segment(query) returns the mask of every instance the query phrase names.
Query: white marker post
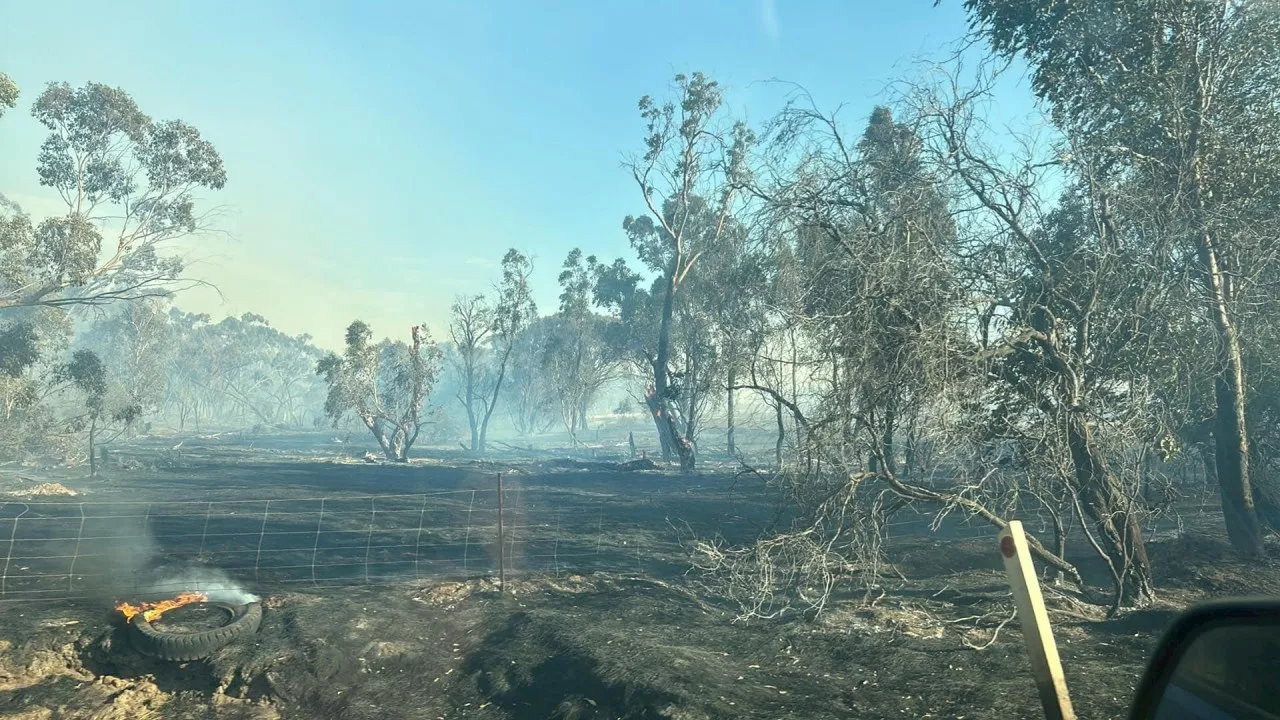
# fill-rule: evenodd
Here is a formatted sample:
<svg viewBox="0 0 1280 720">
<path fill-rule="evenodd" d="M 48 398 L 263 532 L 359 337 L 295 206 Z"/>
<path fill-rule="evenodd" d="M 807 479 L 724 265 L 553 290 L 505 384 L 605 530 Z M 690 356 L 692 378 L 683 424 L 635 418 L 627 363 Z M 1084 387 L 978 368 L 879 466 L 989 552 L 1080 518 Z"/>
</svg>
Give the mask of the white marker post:
<svg viewBox="0 0 1280 720">
<path fill-rule="evenodd" d="M 1062 666 L 1055 643 L 1026 537 L 1021 522 L 1014 519 L 999 534 L 999 546 L 1014 600 L 1035 682 L 1047 720 L 1074 720 L 1075 716 L 1066 685 Z"/>
</svg>

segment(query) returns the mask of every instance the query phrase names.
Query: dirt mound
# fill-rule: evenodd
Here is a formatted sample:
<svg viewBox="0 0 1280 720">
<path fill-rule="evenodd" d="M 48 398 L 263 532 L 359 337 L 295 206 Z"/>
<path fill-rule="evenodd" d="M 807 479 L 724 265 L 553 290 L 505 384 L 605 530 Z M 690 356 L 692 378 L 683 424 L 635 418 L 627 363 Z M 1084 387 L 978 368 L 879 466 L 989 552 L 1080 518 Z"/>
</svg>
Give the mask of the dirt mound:
<svg viewBox="0 0 1280 720">
<path fill-rule="evenodd" d="M 75 681 L 86 682 L 94 678 L 78 664 L 75 644 L 67 643 L 52 647 L 31 647 L 26 645 L 16 646 L 14 642 L 0 639 L 0 691 L 11 692 L 25 689 L 57 678 L 67 677 Z"/>
</svg>

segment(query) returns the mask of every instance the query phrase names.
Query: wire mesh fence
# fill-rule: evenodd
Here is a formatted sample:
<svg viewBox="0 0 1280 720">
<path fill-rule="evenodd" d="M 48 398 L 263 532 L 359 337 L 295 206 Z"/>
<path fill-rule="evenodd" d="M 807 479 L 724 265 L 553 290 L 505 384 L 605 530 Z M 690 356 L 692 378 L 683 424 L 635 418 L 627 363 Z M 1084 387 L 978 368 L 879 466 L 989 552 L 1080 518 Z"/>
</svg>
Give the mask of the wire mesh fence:
<svg viewBox="0 0 1280 720">
<path fill-rule="evenodd" d="M 752 512 L 733 507 L 728 495 L 687 491 L 662 507 L 636 492 L 569 494 L 549 487 L 507 488 L 499 549 L 498 486 L 489 489 L 443 490 L 429 493 L 202 501 L 186 500 L 0 502 L 0 601 L 98 597 L 123 597 L 244 587 L 260 592 L 292 586 L 327 587 L 354 584 L 386 584 L 418 579 L 471 578 L 497 574 L 501 557 L 508 572 L 562 573 L 623 572 L 667 577 L 689 569 L 684 539 L 717 535 L 730 543 L 751 542 L 769 522 L 764 505 Z M 939 521 L 934 512 L 907 507 L 895 514 L 885 529 L 890 538 L 929 538 L 941 542 L 995 537 L 990 524 L 955 513 Z M 1217 509 L 1208 504 L 1195 504 L 1149 518 L 1147 531 L 1152 538 L 1179 535 L 1191 521 L 1212 522 Z M 1048 517 L 1030 512 L 1021 517 L 1033 533 L 1051 532 Z M 718 508 L 695 519 L 686 518 L 699 503 Z"/>
<path fill-rule="evenodd" d="M 207 591 L 231 584 L 258 589 L 297 585 L 320 587 L 350 584 L 374 584 L 426 578 L 496 575 L 499 559 L 497 488 L 400 495 L 212 501 L 0 502 L 0 600 L 44 599 Z M 618 512 L 618 496 L 602 496 L 564 506 L 551 497 L 528 496 L 518 488 L 508 494 L 501 556 L 514 572 L 586 573 L 600 570 L 645 572 L 650 561 L 673 561 L 679 552 L 673 537 L 666 548 L 650 531 L 668 531 L 669 527 L 647 528 Z"/>
<path fill-rule="evenodd" d="M 163 568 L 218 568 L 214 581 L 223 577 L 256 585 L 299 583 L 375 582 L 390 577 L 419 577 L 426 573 L 468 572 L 469 565 L 483 566 L 486 548 L 480 535 L 488 519 L 481 490 L 413 495 L 219 501 L 55 502 L 7 503 L 0 507 L 0 523 L 9 525 L 8 537 L 1 542 L 0 598 L 75 596 L 164 588 Z M 200 574 L 173 569 L 175 590 L 199 590 Z"/>
</svg>

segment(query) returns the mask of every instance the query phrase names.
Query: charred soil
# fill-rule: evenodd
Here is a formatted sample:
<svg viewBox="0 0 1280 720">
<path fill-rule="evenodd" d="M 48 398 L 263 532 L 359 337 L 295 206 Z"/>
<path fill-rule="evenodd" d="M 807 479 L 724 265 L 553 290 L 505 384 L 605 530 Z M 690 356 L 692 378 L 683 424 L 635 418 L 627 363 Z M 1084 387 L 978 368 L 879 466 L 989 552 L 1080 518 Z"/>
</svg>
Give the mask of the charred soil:
<svg viewBox="0 0 1280 720">
<path fill-rule="evenodd" d="M 512 566 L 503 594 L 492 575 L 419 578 L 396 583 L 320 588 L 255 587 L 265 607 L 260 631 L 202 661 L 178 663 L 144 657 L 131 648 L 113 598 L 0 602 L 0 718 L 519 718 L 1038 717 L 1039 708 L 992 538 L 945 539 L 927 535 L 894 541 L 890 558 L 901 572 L 871 596 L 849 585 L 817 619 L 735 622 L 737 609 L 685 577 L 675 534 L 749 514 L 718 499 L 743 492 L 729 480 L 668 478 L 650 473 L 584 473 L 522 481 L 529 498 L 541 483 L 545 509 L 608 490 L 632 497 L 616 530 L 627 551 L 610 558 L 613 570 L 583 571 Z M 1211 535 L 1192 535 L 1151 544 L 1159 572 L 1160 604 L 1105 621 L 1101 610 L 1074 602 L 1047 582 L 1046 593 L 1074 702 L 1082 718 L 1122 717 L 1152 645 L 1177 611 L 1191 602 L 1224 595 L 1280 592 L 1280 572 L 1274 564 L 1241 561 Z M 295 459 L 246 458 L 240 466 L 207 462 L 174 473 L 123 473 L 90 489 L 96 499 L 157 483 L 168 495 L 199 500 L 243 494 L 252 481 L 262 495 L 370 492 L 380 471 L 383 492 L 419 492 L 421 487 L 479 486 L 492 468 L 345 466 Z M 515 506 L 527 516 L 539 511 L 529 502 Z M 691 494 L 691 482 L 711 489 Z M 280 480 L 263 488 L 264 476 Z"/>
</svg>

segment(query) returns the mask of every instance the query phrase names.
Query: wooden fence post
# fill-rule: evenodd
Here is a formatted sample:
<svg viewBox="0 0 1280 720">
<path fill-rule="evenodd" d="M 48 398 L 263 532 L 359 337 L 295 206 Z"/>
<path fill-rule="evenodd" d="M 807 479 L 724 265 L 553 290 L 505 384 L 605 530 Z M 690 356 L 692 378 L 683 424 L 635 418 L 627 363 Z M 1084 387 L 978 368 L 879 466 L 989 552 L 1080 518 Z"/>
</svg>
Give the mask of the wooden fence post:
<svg viewBox="0 0 1280 720">
<path fill-rule="evenodd" d="M 1034 679 L 1047 720 L 1074 720 L 1075 716 L 1066 685 L 1062 665 L 1059 657 L 1023 527 L 1021 521 L 1013 520 L 999 534 L 999 546 L 1007 576 L 1012 592 Z"/>
</svg>

